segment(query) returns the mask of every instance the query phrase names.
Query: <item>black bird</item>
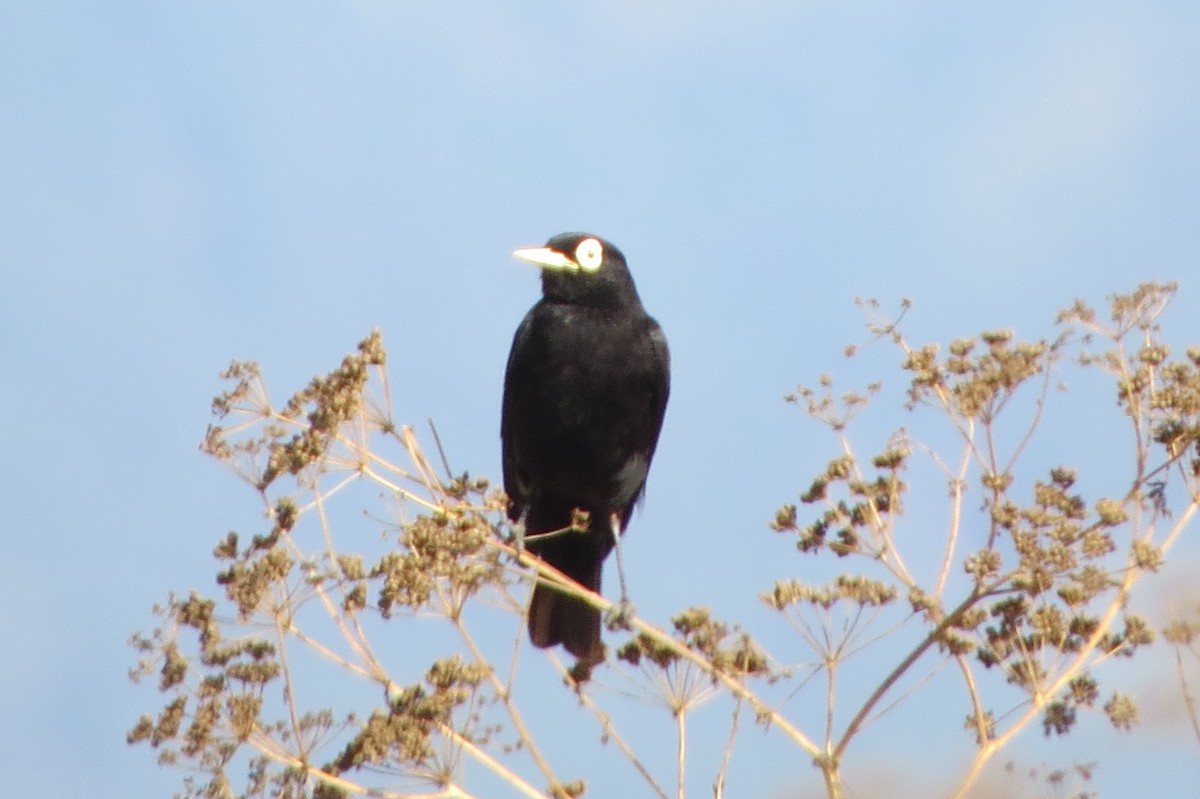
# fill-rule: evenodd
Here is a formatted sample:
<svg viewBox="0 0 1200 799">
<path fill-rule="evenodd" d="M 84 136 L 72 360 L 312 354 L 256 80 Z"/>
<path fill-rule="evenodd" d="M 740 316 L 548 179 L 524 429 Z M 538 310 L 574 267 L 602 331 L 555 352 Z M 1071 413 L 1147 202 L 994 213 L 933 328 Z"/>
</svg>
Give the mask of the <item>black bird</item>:
<svg viewBox="0 0 1200 799">
<path fill-rule="evenodd" d="M 661 427 L 669 392 L 669 357 L 666 339 L 658 323 L 645 312 L 621 251 L 601 238 L 582 233 L 565 233 L 551 238 L 544 247 L 520 249 L 513 254 L 542 268 L 542 299 L 529 311 L 516 332 L 506 368 L 501 428 L 504 486 L 510 500 L 509 518 L 524 523 L 528 549 L 589 589 L 599 592 L 602 564 L 630 520 L 634 506 L 642 496 Z M 604 660 L 599 611 L 541 581 L 535 587 L 529 612 L 529 635 L 535 647 L 561 645 L 588 665 Z M 589 512 L 587 531 L 538 536 L 570 527 L 575 509 Z"/>
</svg>

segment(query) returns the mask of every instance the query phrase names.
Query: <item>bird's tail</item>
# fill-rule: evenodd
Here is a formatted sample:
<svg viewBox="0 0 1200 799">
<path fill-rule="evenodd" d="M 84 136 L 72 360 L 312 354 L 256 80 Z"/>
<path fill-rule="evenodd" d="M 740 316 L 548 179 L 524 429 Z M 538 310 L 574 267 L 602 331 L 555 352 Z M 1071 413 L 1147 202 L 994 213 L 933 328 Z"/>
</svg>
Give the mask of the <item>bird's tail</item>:
<svg viewBox="0 0 1200 799">
<path fill-rule="evenodd" d="M 590 665 L 603 661 L 605 656 L 600 634 L 601 616 L 599 611 L 579 598 L 566 594 L 547 583 L 539 581 L 534 590 L 528 615 L 528 629 L 532 643 L 540 649 L 562 644 L 573 656 Z M 600 592 L 602 558 L 576 559 L 563 563 L 556 563 L 554 558 L 548 556 L 547 561 L 592 591 Z"/>
</svg>

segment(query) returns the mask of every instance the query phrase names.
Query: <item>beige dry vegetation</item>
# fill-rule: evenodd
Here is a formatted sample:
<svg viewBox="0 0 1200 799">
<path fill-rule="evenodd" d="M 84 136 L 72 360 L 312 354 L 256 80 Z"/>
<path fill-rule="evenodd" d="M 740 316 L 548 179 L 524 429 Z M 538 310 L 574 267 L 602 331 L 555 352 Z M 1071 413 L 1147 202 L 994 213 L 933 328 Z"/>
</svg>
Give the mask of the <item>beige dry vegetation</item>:
<svg viewBox="0 0 1200 799">
<path fill-rule="evenodd" d="M 226 534 L 215 546 L 218 592 L 177 594 L 157 608 L 158 627 L 133 639 L 140 659 L 133 676 L 157 682 L 164 704 L 138 721 L 128 740 L 153 746 L 162 763 L 185 767 L 183 797 L 447 797 L 580 795 L 604 774 L 565 774 L 530 723 L 519 679 L 527 651 L 519 621 L 534 572 L 609 613 L 614 656 L 608 665 L 672 720 L 674 744 L 652 752 L 638 748 L 636 729 L 607 706 L 613 698 L 585 667 L 556 663 L 564 685 L 542 685 L 537 701 L 584 707 L 596 722 L 570 735 L 620 752 L 650 796 L 683 797 L 701 783 L 712 796 L 739 795 L 736 764 L 756 746 L 751 728 L 779 739 L 820 770 L 828 797 L 861 794 L 874 778 L 843 773 L 847 753 L 881 714 L 903 714 L 913 676 L 939 671 L 963 700 L 961 718 L 975 753 L 962 773 L 936 775 L 951 797 L 993 795 L 1007 746 L 1030 727 L 1052 736 L 1069 734 L 1087 713 L 1100 714 L 1122 731 L 1136 728 L 1140 710 L 1127 689 L 1102 681 L 1105 662 L 1134 656 L 1161 632 L 1178 654 L 1178 671 L 1167 676 L 1185 704 L 1199 749 L 1197 608 L 1181 608 L 1174 619 L 1148 619 L 1128 611 L 1130 597 L 1173 553 L 1200 506 L 1200 348 L 1176 356 L 1162 341 L 1159 321 L 1176 288 L 1150 283 L 1112 299 L 1105 315 L 1079 301 L 1061 313 L 1055 338 L 1025 342 L 1005 330 L 939 346 L 910 346 L 898 318 L 871 320 L 869 347 L 897 347 L 908 409 L 941 419 L 950 445 L 921 442 L 899 425 L 883 450 L 864 455 L 855 446 L 856 423 L 877 397 L 878 385 L 838 394 L 830 377 L 790 398 L 826 428 L 836 453 L 769 525 L 796 543 L 795 578 L 750 587 L 810 654 L 802 663 L 781 661 L 736 624 L 715 619 L 706 608 L 683 609 L 669 624 L 614 614 L 612 602 L 582 590 L 516 546 L 504 513 L 505 497 L 485 480 L 451 473 L 437 449 L 392 417 L 387 358 L 376 332 L 338 367 L 276 406 L 256 364 L 233 363 L 203 448 L 260 496 L 268 522 L 258 535 Z M 1056 391 L 1059 382 L 1078 370 L 1105 375 L 1111 387 L 1108 422 L 1133 443 L 1122 459 L 1102 467 L 1123 476 L 1119 493 L 1084 497 L 1075 468 L 1027 469 L 1024 458 L 1045 432 L 1046 404 L 1096 400 Z M 923 564 L 931 532 L 906 528 L 912 462 L 919 457 L 947 485 L 937 562 Z M 689 747 L 693 712 L 720 701 L 728 724 L 726 744 L 714 761 L 698 760 Z M 1031 772 L 1051 795 L 1064 784 L 1086 786 L 1092 772 L 1067 765 Z M 374 688 L 366 710 L 330 705 L 335 680 Z M 823 585 L 804 581 L 806 557 L 840 563 L 844 573 Z M 845 692 L 839 680 L 850 662 L 875 674 L 866 692 Z M 791 697 L 815 693 L 825 711 L 819 719 L 795 713 Z M 907 637 L 894 659 L 876 655 L 901 629 Z M 496 636 L 496 617 L 509 617 L 512 636 Z M 315 661 L 324 669 L 319 681 L 304 678 Z M 360 514 L 353 535 L 344 505 Z"/>
</svg>

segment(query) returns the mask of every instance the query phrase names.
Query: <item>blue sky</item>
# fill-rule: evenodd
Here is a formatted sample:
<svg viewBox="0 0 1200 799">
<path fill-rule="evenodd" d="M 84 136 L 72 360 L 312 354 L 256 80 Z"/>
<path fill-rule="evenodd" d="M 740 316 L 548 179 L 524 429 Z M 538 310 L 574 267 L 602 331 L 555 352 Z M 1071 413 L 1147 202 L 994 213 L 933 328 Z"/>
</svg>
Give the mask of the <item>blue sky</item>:
<svg viewBox="0 0 1200 799">
<path fill-rule="evenodd" d="M 0 353 L 7 375 L 8 452 L 0 479 L 6 509 L 0 627 L 9 656 L 0 665 L 0 767 L 11 795 L 167 796 L 180 775 L 155 768 L 150 751 L 125 747 L 123 732 L 157 697 L 124 679 L 133 655 L 123 642 L 168 590 L 211 586 L 211 544 L 227 530 L 256 524 L 255 498 L 197 451 L 220 370 L 234 357 L 262 361 L 278 396 L 332 365 L 374 326 L 390 347 L 398 418 L 418 424 L 433 416 L 456 469 L 499 476 L 499 390 L 512 330 L 537 295 L 537 277 L 508 254 L 567 229 L 593 230 L 624 250 L 646 304 L 669 334 L 674 390 L 644 512 L 634 520 L 626 558 L 639 607 L 655 621 L 689 604 L 708 603 L 728 617 L 750 612 L 755 600 L 693 577 L 729 568 L 728 585 L 768 586 L 764 565 L 790 556 L 764 525 L 832 455 L 831 441 L 780 398 L 797 383 L 848 370 L 840 346 L 863 337 L 853 297 L 911 298 L 913 340 L 948 340 L 999 325 L 1039 339 L 1076 295 L 1095 302 L 1147 279 L 1182 281 L 1166 335 L 1179 344 L 1195 342 L 1200 286 L 1200 9 L 1189 3 L 522 3 L 79 3 L 45 0 L 0 8 Z M 1130 771 L 1165 787 L 1198 776 L 1195 744 L 1145 764 L 1146 751 L 1095 719 L 1077 752 L 1102 762 L 1102 796 L 1131 795 Z M 801 763 L 769 786 L 776 791 L 815 775 Z M 1031 729 L 1024 754 L 1040 763 L 1040 732 Z"/>
</svg>

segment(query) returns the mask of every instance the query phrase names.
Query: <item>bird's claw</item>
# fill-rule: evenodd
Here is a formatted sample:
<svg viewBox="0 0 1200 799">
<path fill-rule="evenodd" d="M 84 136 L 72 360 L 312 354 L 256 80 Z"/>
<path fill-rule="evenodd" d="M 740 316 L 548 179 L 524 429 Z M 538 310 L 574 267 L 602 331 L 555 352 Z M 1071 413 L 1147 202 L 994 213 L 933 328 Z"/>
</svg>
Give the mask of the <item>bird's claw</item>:
<svg viewBox="0 0 1200 799">
<path fill-rule="evenodd" d="M 521 554 L 525 550 L 526 534 L 526 527 L 525 522 L 527 514 L 523 513 L 518 520 L 514 521 L 510 524 L 510 540 L 515 550 L 518 561 Z"/>
</svg>

